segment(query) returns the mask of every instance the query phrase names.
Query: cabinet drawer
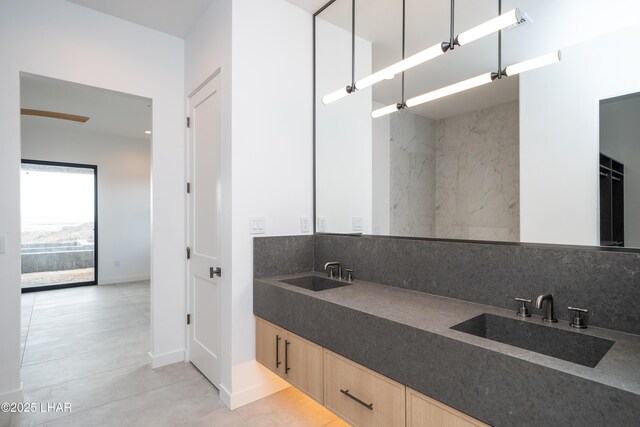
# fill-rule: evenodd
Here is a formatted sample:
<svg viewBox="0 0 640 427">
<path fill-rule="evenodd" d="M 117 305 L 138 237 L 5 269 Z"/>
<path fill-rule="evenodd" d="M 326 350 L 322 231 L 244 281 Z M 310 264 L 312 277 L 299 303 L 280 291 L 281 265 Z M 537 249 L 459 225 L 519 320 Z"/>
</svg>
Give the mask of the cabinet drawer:
<svg viewBox="0 0 640 427">
<path fill-rule="evenodd" d="M 405 386 L 376 373 L 358 364 L 325 349 L 324 354 L 325 375 L 324 388 L 324 400 L 325 406 L 339 415 L 351 424 L 356 426 L 405 427 Z"/>
<path fill-rule="evenodd" d="M 489 427 L 488 425 L 448 406 L 407 387 L 407 427 Z"/>
</svg>

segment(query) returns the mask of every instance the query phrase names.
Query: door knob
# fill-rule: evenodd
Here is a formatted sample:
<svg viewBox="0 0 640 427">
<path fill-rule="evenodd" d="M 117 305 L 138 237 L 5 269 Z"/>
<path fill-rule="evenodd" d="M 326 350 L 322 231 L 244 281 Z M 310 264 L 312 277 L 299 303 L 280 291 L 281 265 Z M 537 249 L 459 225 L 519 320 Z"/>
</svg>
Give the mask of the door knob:
<svg viewBox="0 0 640 427">
<path fill-rule="evenodd" d="M 214 267 L 210 267 L 210 278 L 214 278 L 214 276 L 222 277 L 221 276 L 221 269 L 222 268 L 218 267 L 214 269 Z"/>
</svg>

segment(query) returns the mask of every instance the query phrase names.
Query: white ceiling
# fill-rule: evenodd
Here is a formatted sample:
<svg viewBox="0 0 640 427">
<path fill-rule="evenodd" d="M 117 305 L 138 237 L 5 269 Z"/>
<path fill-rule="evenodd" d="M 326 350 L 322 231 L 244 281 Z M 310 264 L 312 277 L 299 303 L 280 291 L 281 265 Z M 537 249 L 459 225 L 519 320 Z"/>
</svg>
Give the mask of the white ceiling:
<svg viewBox="0 0 640 427">
<path fill-rule="evenodd" d="M 91 0 L 67 0 L 67 1 L 132 22 L 150 28 L 182 38 L 185 37 L 208 7 L 212 0 Z"/>
<path fill-rule="evenodd" d="M 30 74 L 21 73 L 21 108 L 35 109 L 87 116 L 91 118 L 85 123 L 81 123 L 58 119 L 30 116 L 22 116 L 23 124 L 42 125 L 65 129 L 150 140 L 151 135 L 145 134 L 145 130 L 151 130 L 152 118 L 151 100 L 149 99 L 65 81 Z"/>
</svg>

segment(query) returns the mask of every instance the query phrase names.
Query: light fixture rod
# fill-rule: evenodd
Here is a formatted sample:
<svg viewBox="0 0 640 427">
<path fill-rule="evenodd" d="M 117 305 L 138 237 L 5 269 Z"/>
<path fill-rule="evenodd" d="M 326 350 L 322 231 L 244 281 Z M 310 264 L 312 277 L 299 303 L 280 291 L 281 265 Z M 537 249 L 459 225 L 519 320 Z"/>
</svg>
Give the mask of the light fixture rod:
<svg viewBox="0 0 640 427">
<path fill-rule="evenodd" d="M 355 0 L 352 0 L 352 73 L 351 86 L 352 90 L 355 89 Z"/>
<path fill-rule="evenodd" d="M 498 65 L 497 78 L 500 79 L 502 78 L 502 30 L 501 28 L 498 32 Z M 499 17 L 502 13 L 502 0 L 498 0 L 498 15 Z"/>
<path fill-rule="evenodd" d="M 450 38 L 449 42 L 448 49 L 453 50 L 454 50 L 455 42 L 455 0 L 451 0 L 450 21 Z"/>
<path fill-rule="evenodd" d="M 402 60 L 406 59 L 405 58 L 405 41 L 406 19 L 406 0 L 403 0 L 402 7 Z M 405 100 L 405 71 L 402 72 L 401 104 L 404 106 Z"/>
</svg>

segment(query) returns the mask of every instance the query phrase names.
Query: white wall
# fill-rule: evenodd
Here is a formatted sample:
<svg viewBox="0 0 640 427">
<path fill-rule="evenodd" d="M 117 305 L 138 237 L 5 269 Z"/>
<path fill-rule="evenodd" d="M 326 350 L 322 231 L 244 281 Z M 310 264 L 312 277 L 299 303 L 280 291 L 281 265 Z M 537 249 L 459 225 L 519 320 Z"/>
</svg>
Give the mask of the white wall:
<svg viewBox="0 0 640 427">
<path fill-rule="evenodd" d="M 599 177 L 598 173 L 599 133 L 598 128 L 599 100 L 640 91 L 640 56 L 630 53 L 629 48 L 640 43 L 640 27 L 632 27 L 564 49 L 561 63 L 523 74 L 520 78 L 520 171 L 521 193 L 521 241 L 528 242 L 591 245 L 599 245 Z"/>
<path fill-rule="evenodd" d="M 604 103 L 600 107 L 600 151 L 607 155 L 624 164 L 624 183 L 625 247 L 640 247 L 640 100 L 640 95 L 636 94 L 635 96 Z"/>
<path fill-rule="evenodd" d="M 352 221 L 352 217 L 363 217 L 363 233 L 371 234 L 372 208 L 372 88 L 351 94 L 328 105 L 321 102 L 323 96 L 351 83 L 351 33 L 322 19 L 316 20 L 316 152 L 317 176 L 316 189 L 317 217 L 325 218 L 326 230 L 318 226 L 318 231 L 345 233 L 354 232 Z M 371 74 L 371 43 L 361 38 L 356 38 L 356 61 L 358 72 L 355 79 Z"/>
<path fill-rule="evenodd" d="M 222 122 L 223 228 L 229 233 L 222 236 L 222 287 L 223 313 L 221 361 L 221 397 L 229 407 L 235 408 L 288 386 L 255 361 L 255 322 L 252 310 L 253 298 L 252 238 L 249 234 L 249 216 L 264 216 L 268 235 L 300 234 L 300 217 L 312 218 L 312 16 L 283 0 L 269 0 L 258 2 L 247 0 L 215 0 L 187 37 L 185 46 L 186 90 L 187 95 L 219 68 L 222 81 L 223 101 Z"/>
<path fill-rule="evenodd" d="M 27 125 L 23 119 L 21 130 L 22 154 L 23 159 L 54 161 L 98 165 L 98 284 L 106 284 L 148 279 L 150 268 L 150 214 L 150 141 L 143 138 L 138 139 L 65 129 L 48 125 L 31 123 Z"/>
<path fill-rule="evenodd" d="M 185 244 L 184 219 L 184 103 L 183 40 L 173 37 L 60 0 L 28 0 L 18 1 L 0 0 L 0 56 L 2 63 L 0 70 L 0 183 L 0 236 L 7 236 L 6 254 L 0 254 L 0 343 L 0 400 L 19 398 L 20 380 L 19 364 L 20 342 L 20 244 L 19 179 L 21 151 L 20 146 L 20 120 L 19 75 L 21 71 L 137 95 L 153 99 L 152 196 L 152 302 L 151 313 L 152 331 L 151 354 L 156 364 L 173 362 L 182 359 L 185 340 L 184 316 L 185 288 L 184 250 Z"/>
<path fill-rule="evenodd" d="M 252 238 L 249 234 L 249 216 L 264 216 L 266 220 L 266 233 L 270 235 L 300 234 L 300 217 L 312 217 L 312 119 L 312 16 L 284 0 L 233 0 L 232 69 L 232 233 L 233 237 L 232 264 L 233 286 L 231 326 L 232 330 L 233 392 L 237 404 L 245 403 L 259 380 L 252 375 L 255 368 L 255 322 L 252 310 L 253 301 Z"/>
</svg>

